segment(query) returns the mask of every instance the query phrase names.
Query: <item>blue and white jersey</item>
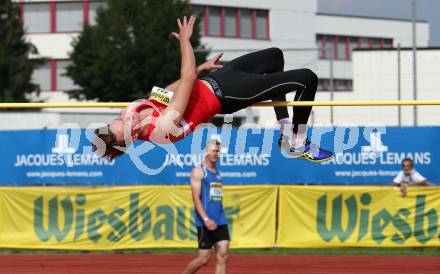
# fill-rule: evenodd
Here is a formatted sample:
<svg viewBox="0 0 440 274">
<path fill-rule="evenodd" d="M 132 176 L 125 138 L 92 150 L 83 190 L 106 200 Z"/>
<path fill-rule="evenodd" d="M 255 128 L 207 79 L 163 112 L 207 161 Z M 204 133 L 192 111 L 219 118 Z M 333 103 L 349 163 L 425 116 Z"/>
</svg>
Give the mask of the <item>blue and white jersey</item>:
<svg viewBox="0 0 440 274">
<path fill-rule="evenodd" d="M 204 173 L 204 177 L 202 181 L 201 187 L 200 198 L 202 205 L 209 219 L 213 220 L 217 225 L 223 225 L 227 224 L 226 214 L 225 213 L 222 202 L 223 198 L 223 190 L 222 186 L 220 173 L 218 171 L 214 173 L 202 165 L 201 167 Z M 204 226 L 204 222 L 199 214 L 196 211 L 196 224 L 198 228 Z"/>
</svg>

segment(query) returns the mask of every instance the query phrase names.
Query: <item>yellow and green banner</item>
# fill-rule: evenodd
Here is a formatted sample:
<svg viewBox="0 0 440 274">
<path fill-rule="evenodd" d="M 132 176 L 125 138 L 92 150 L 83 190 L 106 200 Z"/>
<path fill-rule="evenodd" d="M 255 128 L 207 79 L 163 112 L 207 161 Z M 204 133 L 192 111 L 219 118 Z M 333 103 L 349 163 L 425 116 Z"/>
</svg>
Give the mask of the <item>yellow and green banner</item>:
<svg viewBox="0 0 440 274">
<path fill-rule="evenodd" d="M 141 186 L 137 187 L 84 188 L 50 187 L 0 187 L 0 248 L 37 248 L 103 250 L 160 247 L 197 247 L 197 240 L 190 186 Z M 224 191 L 224 205 L 227 215 L 232 240 L 231 247 L 272 247 L 275 239 L 276 205 L 277 186 L 225 186 Z"/>
<path fill-rule="evenodd" d="M 394 187 L 294 186 L 224 186 L 224 204 L 227 215 L 233 248 L 271 247 L 275 244 L 281 247 L 333 247 L 356 246 L 383 247 L 423 246 L 440 246 L 440 188 L 410 188 L 406 197 L 402 198 L 399 189 Z M 99 250 L 164 247 L 198 247 L 190 186 L 137 186 L 133 187 L 88 188 L 68 187 L 0 187 L 0 248 L 84 249 Z"/>
<path fill-rule="evenodd" d="M 277 238 L 277 245 L 281 247 L 336 247 L 351 246 L 386 247 L 421 246 L 440 246 L 439 216 L 440 212 L 440 188 L 409 188 L 407 196 L 402 198 L 398 187 L 353 187 L 335 186 L 331 187 L 319 186 L 280 186 L 279 199 L 279 226 Z"/>
</svg>

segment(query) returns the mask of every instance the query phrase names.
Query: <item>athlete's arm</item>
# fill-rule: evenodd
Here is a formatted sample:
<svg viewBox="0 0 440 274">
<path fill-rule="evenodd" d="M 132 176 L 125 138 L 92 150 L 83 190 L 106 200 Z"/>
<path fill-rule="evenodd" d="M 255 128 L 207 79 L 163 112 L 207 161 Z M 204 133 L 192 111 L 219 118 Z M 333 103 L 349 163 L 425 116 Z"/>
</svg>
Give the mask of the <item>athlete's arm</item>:
<svg viewBox="0 0 440 274">
<path fill-rule="evenodd" d="M 195 56 L 190 41 L 192 34 L 195 17 L 191 16 L 189 20 L 184 16 L 183 22 L 179 19 L 177 20 L 179 28 L 179 34 L 174 32 L 171 34 L 179 40 L 181 53 L 181 75 L 179 83 L 175 89 L 175 93 L 172 98 L 167 108 L 162 111 L 160 116 L 155 123 L 156 127 L 155 130 L 157 134 L 164 137 L 170 134 L 177 136 L 183 133 L 180 127 L 180 122 L 188 104 L 193 85 L 196 79 Z"/>
<path fill-rule="evenodd" d="M 203 207 L 202 203 L 200 199 L 201 190 L 201 186 L 204 175 L 203 170 L 199 167 L 195 167 L 192 171 L 190 179 L 192 192 L 192 199 L 196 210 L 200 217 L 204 220 L 208 217 Z M 212 220 L 208 219 L 209 220 L 205 222 L 206 227 L 210 230 L 214 230 L 218 227 L 217 226 Z"/>
<path fill-rule="evenodd" d="M 175 93 L 169 105 L 165 110 L 164 113 L 171 111 L 177 111 L 177 116 L 174 120 L 177 126 L 178 124 L 179 126 L 180 120 L 186 109 L 190 96 L 194 82 L 197 78 L 195 62 L 195 58 L 192 46 L 190 42 L 190 39 L 192 35 L 195 17 L 191 16 L 188 21 L 185 16 L 182 23 L 180 19 L 178 19 L 179 30 L 179 34 L 173 32 L 173 35 L 180 41 L 181 61 L 181 65 L 180 80 L 175 89 Z"/>
</svg>

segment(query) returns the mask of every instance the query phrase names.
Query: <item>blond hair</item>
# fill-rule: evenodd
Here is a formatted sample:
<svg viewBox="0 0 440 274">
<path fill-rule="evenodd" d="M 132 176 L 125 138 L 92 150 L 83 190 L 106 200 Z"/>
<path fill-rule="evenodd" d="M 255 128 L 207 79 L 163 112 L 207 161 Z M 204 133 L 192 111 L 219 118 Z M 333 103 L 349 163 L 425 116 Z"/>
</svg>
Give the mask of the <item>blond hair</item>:
<svg viewBox="0 0 440 274">
<path fill-rule="evenodd" d="M 217 139 L 211 139 L 207 141 L 205 147 L 206 150 L 210 145 L 215 145 L 220 146 L 221 144 L 219 140 Z"/>
</svg>

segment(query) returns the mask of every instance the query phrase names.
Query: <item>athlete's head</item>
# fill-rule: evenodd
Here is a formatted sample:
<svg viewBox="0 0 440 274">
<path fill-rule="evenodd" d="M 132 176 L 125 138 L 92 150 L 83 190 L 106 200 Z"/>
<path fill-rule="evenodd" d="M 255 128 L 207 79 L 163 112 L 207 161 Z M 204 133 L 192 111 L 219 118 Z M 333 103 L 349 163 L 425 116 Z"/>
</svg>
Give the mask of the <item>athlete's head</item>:
<svg viewBox="0 0 440 274">
<path fill-rule="evenodd" d="M 121 149 L 126 147 L 126 140 L 118 141 L 115 133 L 110 130 L 110 123 L 109 125 L 95 129 L 95 137 L 93 141 L 92 140 L 92 145 L 93 151 L 98 151 L 98 155 L 105 158 L 111 160 L 123 154 L 125 150 Z M 120 149 L 116 148 L 120 146 Z"/>
<path fill-rule="evenodd" d="M 218 161 L 220 152 L 220 143 L 218 140 L 214 140 L 214 139 L 208 141 L 205 148 L 205 160 L 210 162 L 213 164 L 214 164 Z"/>
<path fill-rule="evenodd" d="M 410 158 L 406 158 L 402 160 L 402 167 L 405 173 L 410 173 L 413 168 L 413 160 Z"/>
<path fill-rule="evenodd" d="M 134 142 L 138 138 L 140 131 L 140 127 L 138 126 L 140 123 L 140 115 L 136 112 L 130 112 L 130 115 L 127 115 L 127 111 L 123 110 L 120 115 L 106 126 L 105 127 L 97 128 L 95 132 L 96 137 L 92 144 L 93 150 L 96 151 L 101 149 L 106 151 L 99 151 L 99 153 L 102 157 L 107 158 L 111 160 L 123 154 L 126 147 Z M 102 145 L 102 141 L 105 146 L 99 147 L 100 142 Z"/>
</svg>

